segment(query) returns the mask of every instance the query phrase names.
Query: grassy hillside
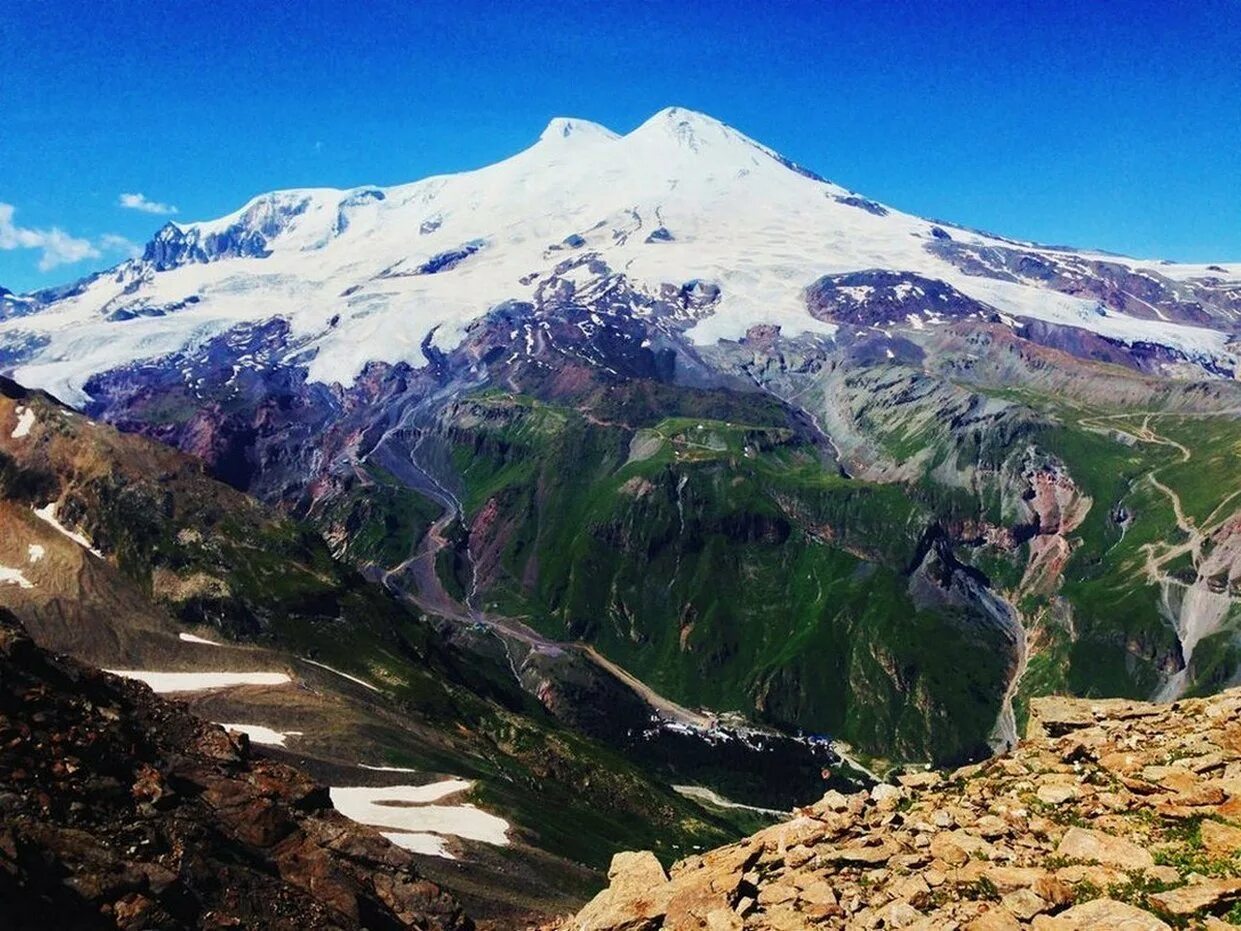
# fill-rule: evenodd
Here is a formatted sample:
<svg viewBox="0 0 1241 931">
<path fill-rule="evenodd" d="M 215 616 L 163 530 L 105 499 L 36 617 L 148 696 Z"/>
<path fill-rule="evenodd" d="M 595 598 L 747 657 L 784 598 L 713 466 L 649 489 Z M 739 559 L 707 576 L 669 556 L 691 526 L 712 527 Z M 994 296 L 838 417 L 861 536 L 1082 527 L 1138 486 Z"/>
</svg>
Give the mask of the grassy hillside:
<svg viewBox="0 0 1241 931">
<path fill-rule="evenodd" d="M 91 561 L 91 573 L 119 573 L 116 585 L 137 588 L 174 633 L 181 623 L 210 626 L 227 642 L 258 644 L 286 658 L 308 657 L 377 686 L 361 705 L 341 696 L 340 726 L 330 741 L 347 762 L 379 754 L 379 762 L 478 780 L 477 800 L 510 818 L 526 842 L 551 854 L 601 869 L 615 849 L 639 845 L 671 856 L 737 834 L 728 818 L 707 813 L 613 751 L 563 728 L 515 683 L 502 659 L 464 652 L 444 641 L 431 623 L 332 555 L 315 528 L 277 514 L 207 476 L 194 460 L 143 438 L 123 435 L 64 411 L 48 399 L 34 394 L 0 398 L 0 423 L 21 403 L 37 410 L 36 427 L 21 441 L 0 436 L 0 504 L 20 516 L 53 500 L 65 525 L 80 528 L 107 559 Z M 83 587 L 67 577 L 62 594 L 97 629 L 101 647 L 127 624 L 103 589 Z M 403 534 L 427 514 L 429 504 L 395 490 L 376 498 L 368 519 L 397 512 Z M 373 538 L 380 548 L 394 545 L 386 533 Z M 364 518 L 355 546 L 367 540 Z M 578 896 L 581 888 L 557 892 Z"/>
</svg>

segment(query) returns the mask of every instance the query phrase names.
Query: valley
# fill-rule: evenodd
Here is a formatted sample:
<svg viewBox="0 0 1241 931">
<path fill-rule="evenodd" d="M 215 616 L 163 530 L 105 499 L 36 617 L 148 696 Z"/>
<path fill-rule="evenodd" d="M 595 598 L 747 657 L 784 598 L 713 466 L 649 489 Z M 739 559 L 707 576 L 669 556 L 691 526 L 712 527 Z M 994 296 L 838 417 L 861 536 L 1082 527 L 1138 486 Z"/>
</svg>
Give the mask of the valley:
<svg viewBox="0 0 1241 931">
<path fill-rule="evenodd" d="M 238 722 L 258 737 L 281 735 L 262 752 L 299 765 L 329 785 L 348 788 L 409 785 L 410 780 L 465 779 L 468 803 L 503 815 L 508 841 L 501 847 L 438 821 L 430 845 L 421 835 L 403 840 L 432 861 L 426 870 L 469 902 L 473 914 L 495 915 L 549 912 L 591 888 L 606 838 L 637 834 L 682 848 L 730 835 L 728 819 L 707 813 L 605 747 L 565 729 L 526 699 L 493 655 L 464 653 L 435 639 L 425 622 L 331 559 L 316 537 L 207 478 L 193 462 L 141 438 L 127 438 L 6 382 L 0 406 L 13 410 L 13 394 L 40 414 L 29 436 L 3 438 L 0 565 L 18 565 L 29 586 L 4 585 L 0 593 L 39 642 L 147 682 L 210 721 Z M 45 495 L 59 503 L 62 525 L 53 527 L 33 513 Z M 646 714 L 635 698 L 631 714 Z"/>
</svg>

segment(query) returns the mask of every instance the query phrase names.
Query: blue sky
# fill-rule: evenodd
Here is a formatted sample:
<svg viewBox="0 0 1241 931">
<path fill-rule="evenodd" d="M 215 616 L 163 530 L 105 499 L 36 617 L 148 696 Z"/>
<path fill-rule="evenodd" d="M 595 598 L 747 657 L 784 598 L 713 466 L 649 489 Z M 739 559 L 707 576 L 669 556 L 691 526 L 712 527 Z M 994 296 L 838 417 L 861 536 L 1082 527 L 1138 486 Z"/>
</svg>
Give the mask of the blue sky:
<svg viewBox="0 0 1241 931">
<path fill-rule="evenodd" d="M 625 132 L 665 105 L 704 110 L 842 184 L 908 211 L 1018 236 L 1184 260 L 1241 260 L 1241 0 L 1096 3 L 1020 0 L 909 2 L 832 0 L 810 3 L 544 3 L 327 3 L 6 1 L 0 5 L 0 284 L 19 291 L 64 281 L 115 262 L 172 216 L 190 222 L 227 213 L 258 192 L 284 187 L 389 184 L 492 162 L 530 144 L 553 115 L 584 116 Z"/>
</svg>

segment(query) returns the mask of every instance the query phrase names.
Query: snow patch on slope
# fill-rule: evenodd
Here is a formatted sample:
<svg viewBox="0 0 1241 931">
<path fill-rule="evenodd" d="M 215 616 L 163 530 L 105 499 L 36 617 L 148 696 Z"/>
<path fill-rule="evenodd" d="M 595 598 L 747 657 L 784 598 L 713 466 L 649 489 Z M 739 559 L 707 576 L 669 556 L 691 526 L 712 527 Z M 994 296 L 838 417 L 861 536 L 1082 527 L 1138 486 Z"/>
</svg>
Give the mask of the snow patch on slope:
<svg viewBox="0 0 1241 931">
<path fill-rule="evenodd" d="M 269 746 L 285 747 L 289 736 L 302 736 L 303 732 L 299 731 L 280 731 L 261 725 L 253 724 L 216 722 L 222 727 L 230 731 L 235 731 L 246 734 L 253 743 Z"/>
<path fill-rule="evenodd" d="M 143 682 L 159 694 L 189 691 L 212 690 L 247 685 L 267 685 L 272 686 L 288 684 L 291 680 L 287 674 L 271 672 L 168 672 L 137 670 L 107 669 L 111 674 Z"/>
<path fill-rule="evenodd" d="M 31 408 L 23 406 L 16 406 L 16 412 L 18 415 L 18 422 L 11 434 L 11 438 L 18 439 L 26 437 L 37 420 L 35 413 Z"/>
<path fill-rule="evenodd" d="M 363 824 L 390 829 L 402 837 L 406 844 L 426 841 L 425 835 L 449 835 L 499 846 L 507 846 L 509 825 L 504 819 L 479 809 L 470 804 L 450 805 L 430 804 L 439 800 L 469 790 L 473 782 L 459 779 L 449 779 L 423 786 L 402 785 L 385 787 L 332 787 L 330 793 L 332 804 L 346 817 Z M 419 840 L 403 836 L 409 834 L 424 836 Z"/>
<path fill-rule="evenodd" d="M 94 547 L 90 540 L 80 533 L 72 530 L 59 522 L 56 516 L 58 506 L 58 502 L 51 502 L 42 508 L 33 508 L 34 514 L 69 539 L 86 549 L 98 558 L 104 558 L 102 553 Z"/>
<path fill-rule="evenodd" d="M 330 672 L 342 678 L 346 679 L 364 687 L 374 692 L 382 692 L 379 688 L 374 685 L 348 673 L 343 672 L 323 663 L 307 658 L 302 658 L 302 661 Z"/>
<path fill-rule="evenodd" d="M 12 584 L 24 589 L 29 589 L 33 588 L 33 584 L 29 581 L 21 570 L 4 566 L 0 566 L 0 584 Z"/>
<path fill-rule="evenodd" d="M 191 643 L 216 646 L 222 646 L 217 642 L 188 633 L 182 632 L 178 636 L 181 641 Z"/>
</svg>

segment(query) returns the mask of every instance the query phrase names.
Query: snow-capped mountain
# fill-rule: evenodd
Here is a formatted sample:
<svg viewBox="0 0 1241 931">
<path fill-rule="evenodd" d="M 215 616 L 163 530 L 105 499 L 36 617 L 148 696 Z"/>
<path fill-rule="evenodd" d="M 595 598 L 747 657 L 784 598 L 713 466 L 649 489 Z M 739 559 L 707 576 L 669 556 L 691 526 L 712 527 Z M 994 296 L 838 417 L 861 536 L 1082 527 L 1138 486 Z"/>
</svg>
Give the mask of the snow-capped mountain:
<svg viewBox="0 0 1241 931">
<path fill-rule="evenodd" d="M 732 711 L 820 740 L 835 736 L 887 757 L 960 761 L 1015 740 L 1018 709 L 1031 690 L 1148 695 L 1212 688 L 1241 674 L 1241 516 L 1235 505 L 1241 342 L 1241 264 L 1183 265 L 1021 242 L 903 213 L 823 179 L 711 118 L 671 108 L 622 137 L 588 121 L 555 119 L 529 149 L 488 168 L 391 187 L 267 193 L 217 221 L 165 225 L 137 258 L 71 285 L 23 296 L 0 295 L 0 368 L 83 407 L 92 418 L 181 448 L 226 482 L 317 526 L 337 554 L 466 638 L 486 628 L 511 647 L 502 665 L 554 715 L 615 737 L 609 701 L 577 700 L 580 663 L 668 688 L 676 722 L 704 726 L 698 708 Z"/>
<path fill-rule="evenodd" d="M 349 386 L 368 362 L 424 364 L 424 348 L 448 350 L 460 344 L 470 322 L 507 302 L 538 303 L 552 295 L 608 291 L 623 282 L 632 316 L 657 317 L 668 294 L 686 295 L 666 323 L 698 347 L 738 338 L 757 325 L 778 325 L 787 337 L 806 332 L 830 336 L 843 324 L 898 335 L 966 317 L 1000 323 L 1062 346 L 1086 341 L 1136 353 L 1160 372 L 1234 376 L 1239 360 L 1233 338 L 1241 324 L 1241 266 L 1170 264 L 1012 241 L 904 214 L 823 179 L 707 115 L 670 107 L 623 136 L 583 119 L 554 119 L 531 148 L 493 166 L 388 188 L 304 189 L 263 194 L 228 216 L 200 223 L 169 223 L 147 244 L 143 255 L 68 287 L 18 298 L 5 294 L 0 312 L 0 367 L 79 404 L 90 376 L 193 347 L 238 326 L 278 318 L 288 322 L 290 351 L 312 380 Z M 532 333 L 512 332 L 512 353 L 526 353 Z"/>
</svg>

